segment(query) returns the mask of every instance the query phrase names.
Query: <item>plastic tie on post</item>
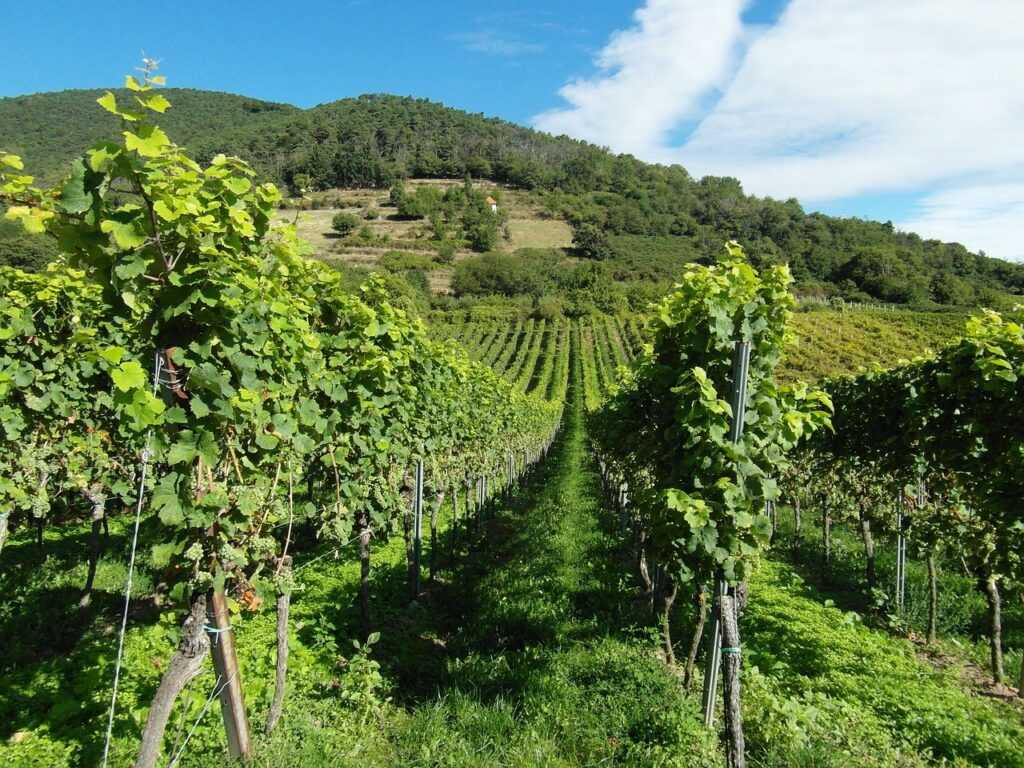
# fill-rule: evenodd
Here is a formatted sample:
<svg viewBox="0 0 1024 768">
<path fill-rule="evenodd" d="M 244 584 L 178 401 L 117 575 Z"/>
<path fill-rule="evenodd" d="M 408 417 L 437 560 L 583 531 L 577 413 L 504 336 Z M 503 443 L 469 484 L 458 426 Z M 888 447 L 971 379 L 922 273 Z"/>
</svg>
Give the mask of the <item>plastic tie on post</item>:
<svg viewBox="0 0 1024 768">
<path fill-rule="evenodd" d="M 225 632 L 233 631 L 233 626 L 230 625 L 224 628 L 219 628 L 209 625 L 204 624 L 203 629 L 209 634 L 214 635 L 214 644 L 216 645 L 219 640 L 219 635 Z"/>
<path fill-rule="evenodd" d="M 740 647 L 721 647 L 721 653 L 724 654 L 738 655 L 742 652 Z"/>
</svg>

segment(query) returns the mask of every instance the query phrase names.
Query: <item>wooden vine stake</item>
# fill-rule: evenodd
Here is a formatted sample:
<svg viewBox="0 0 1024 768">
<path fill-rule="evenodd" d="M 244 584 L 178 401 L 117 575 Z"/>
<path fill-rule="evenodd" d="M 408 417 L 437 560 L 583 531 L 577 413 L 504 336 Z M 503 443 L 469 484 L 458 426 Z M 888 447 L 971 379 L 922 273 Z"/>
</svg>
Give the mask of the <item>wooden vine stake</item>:
<svg viewBox="0 0 1024 768">
<path fill-rule="evenodd" d="M 902 611 L 904 607 L 904 578 L 906 543 L 904 525 L 905 518 L 902 494 L 898 494 L 897 499 L 897 545 L 895 602 L 897 610 Z"/>
<path fill-rule="evenodd" d="M 424 465 L 422 460 L 418 460 L 416 466 L 413 508 L 414 518 L 414 551 L 412 595 L 414 600 L 418 597 L 421 591 L 421 556 L 422 544 Z"/>
<path fill-rule="evenodd" d="M 449 560 L 454 561 L 455 551 L 459 533 L 458 500 L 458 483 L 452 483 L 450 491 L 452 504 L 450 530 L 449 535 Z M 454 567 L 453 561 L 450 567 Z"/>
<path fill-rule="evenodd" d="M 265 725 L 265 733 L 270 736 L 282 714 L 285 695 L 289 649 L 288 644 L 288 628 L 291 591 L 290 587 L 280 588 L 277 600 L 276 648 L 275 690 Z M 287 580 L 290 576 L 292 563 L 291 555 L 284 554 L 278 561 L 278 574 Z"/>
<path fill-rule="evenodd" d="M 722 633 L 722 602 L 729 598 L 726 582 L 720 577 L 716 582 L 714 594 L 719 609 L 714 611 L 708 640 L 702 701 L 705 727 L 711 727 L 714 722 L 714 708 L 719 670 L 721 663 Z M 742 341 L 735 344 L 733 363 L 733 386 L 731 402 L 733 416 L 730 431 L 730 441 L 738 444 L 742 437 L 745 414 L 746 392 L 750 355 L 750 341 Z M 739 680 L 738 671 L 735 683 L 735 697 L 739 701 Z M 724 693 L 727 701 L 733 693 L 727 682 Z M 738 627 L 736 645 L 727 647 L 738 647 Z"/>
<path fill-rule="evenodd" d="M 720 597 L 719 604 L 720 614 L 719 618 L 722 634 L 722 644 L 721 655 L 723 671 L 724 713 L 725 724 L 727 761 L 729 768 L 745 768 L 745 749 L 740 700 L 740 669 L 741 665 L 740 640 L 736 599 L 733 595 L 725 594 Z"/>
<path fill-rule="evenodd" d="M 207 620 L 214 634 L 210 647 L 216 676 L 220 690 L 220 701 L 229 751 L 232 758 L 248 758 L 251 753 L 251 742 L 242 686 L 227 603 L 223 589 L 214 589 L 207 607 L 208 613 Z"/>
</svg>

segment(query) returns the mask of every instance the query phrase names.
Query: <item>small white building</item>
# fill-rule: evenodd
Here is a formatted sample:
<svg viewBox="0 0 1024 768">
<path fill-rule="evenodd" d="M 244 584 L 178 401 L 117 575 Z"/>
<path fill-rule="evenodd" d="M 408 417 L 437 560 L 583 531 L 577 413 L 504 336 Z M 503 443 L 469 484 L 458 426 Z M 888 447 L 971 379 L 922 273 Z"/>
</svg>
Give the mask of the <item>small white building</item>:
<svg viewBox="0 0 1024 768">
<path fill-rule="evenodd" d="M 498 209 L 498 205 L 496 200 L 493 197 L 489 196 L 485 199 L 488 206 L 489 205 L 492 212 L 497 214 Z"/>
</svg>

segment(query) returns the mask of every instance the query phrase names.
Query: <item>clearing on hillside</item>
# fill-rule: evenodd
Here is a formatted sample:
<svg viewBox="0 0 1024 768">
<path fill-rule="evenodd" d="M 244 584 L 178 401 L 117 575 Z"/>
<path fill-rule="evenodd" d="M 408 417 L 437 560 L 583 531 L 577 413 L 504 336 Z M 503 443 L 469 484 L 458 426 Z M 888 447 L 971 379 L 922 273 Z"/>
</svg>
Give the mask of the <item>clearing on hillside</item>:
<svg viewBox="0 0 1024 768">
<path fill-rule="evenodd" d="M 311 194 L 313 208 L 302 210 L 286 208 L 277 212 L 280 220 L 296 220 L 299 236 L 313 245 L 315 258 L 363 266 L 375 266 L 386 252 L 395 252 L 431 255 L 439 249 L 428 218 L 402 219 L 390 202 L 388 190 L 366 188 L 325 190 Z M 499 238 L 495 250 L 505 253 L 527 248 L 565 250 L 572 246 L 572 228 L 564 221 L 550 217 L 527 192 L 503 187 L 490 182 L 474 181 L 475 186 L 491 191 L 500 199 L 499 209 L 507 216 L 505 227 L 507 235 Z M 360 222 L 356 231 L 344 238 L 332 230 L 332 218 L 340 212 L 351 214 Z M 411 193 L 422 186 L 446 190 L 463 182 L 447 179 L 411 179 L 404 184 Z M 434 293 L 447 293 L 450 283 L 450 271 L 444 270 L 431 277 L 430 284 Z M 461 260 L 473 254 L 467 247 L 456 250 L 455 260 Z"/>
</svg>

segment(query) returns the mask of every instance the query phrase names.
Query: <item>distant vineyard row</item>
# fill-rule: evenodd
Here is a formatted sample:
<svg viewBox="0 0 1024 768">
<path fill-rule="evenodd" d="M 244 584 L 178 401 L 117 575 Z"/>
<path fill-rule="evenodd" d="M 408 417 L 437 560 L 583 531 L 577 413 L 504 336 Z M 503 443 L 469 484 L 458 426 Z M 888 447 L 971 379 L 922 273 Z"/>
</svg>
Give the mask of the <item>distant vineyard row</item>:
<svg viewBox="0 0 1024 768">
<path fill-rule="evenodd" d="M 582 366 L 587 410 L 596 408 L 615 379 L 616 367 L 630 362 L 638 353 L 643 342 L 646 318 L 641 315 L 596 315 L 573 320 L 562 318 L 550 320 L 512 316 L 466 320 L 448 312 L 432 321 L 431 332 L 436 339 L 452 339 L 465 349 L 471 358 L 487 365 L 507 378 L 521 394 L 538 394 L 551 401 L 562 401 L 568 379 L 570 335 L 576 335 Z M 967 314 L 960 312 L 926 312 L 861 309 L 847 312 L 829 310 L 795 313 L 791 320 L 793 334 L 777 372 L 780 381 L 815 381 L 877 367 L 886 368 L 935 352 L 955 341 L 961 335 Z"/>
</svg>

